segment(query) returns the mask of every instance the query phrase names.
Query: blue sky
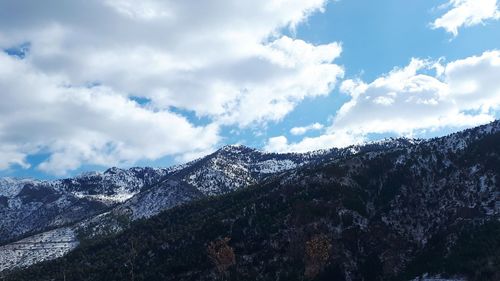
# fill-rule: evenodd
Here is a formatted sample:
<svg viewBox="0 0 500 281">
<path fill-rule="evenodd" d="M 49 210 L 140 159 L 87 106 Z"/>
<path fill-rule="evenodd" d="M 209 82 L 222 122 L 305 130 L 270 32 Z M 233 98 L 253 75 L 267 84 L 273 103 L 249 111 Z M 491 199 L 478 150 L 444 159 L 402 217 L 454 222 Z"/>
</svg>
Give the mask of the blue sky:
<svg viewBox="0 0 500 281">
<path fill-rule="evenodd" d="M 145 1 L 141 4 L 127 0 L 75 2 L 62 7 L 56 0 L 42 7 L 35 1 L 0 1 L 0 43 L 3 50 L 0 90 L 6 105 L 0 109 L 0 137 L 0 176 L 50 178 L 71 176 L 88 170 L 102 170 L 110 166 L 168 166 L 202 156 L 225 144 L 239 143 L 269 151 L 304 151 L 369 141 L 392 136 L 433 137 L 488 122 L 499 117 L 500 88 L 494 77 L 500 77 L 500 14 L 496 0 L 410 1 L 385 0 L 375 1 L 344 0 L 334 1 L 244 1 L 226 6 L 218 1 L 207 1 L 204 8 L 192 0 L 176 6 L 169 1 Z"/>
</svg>

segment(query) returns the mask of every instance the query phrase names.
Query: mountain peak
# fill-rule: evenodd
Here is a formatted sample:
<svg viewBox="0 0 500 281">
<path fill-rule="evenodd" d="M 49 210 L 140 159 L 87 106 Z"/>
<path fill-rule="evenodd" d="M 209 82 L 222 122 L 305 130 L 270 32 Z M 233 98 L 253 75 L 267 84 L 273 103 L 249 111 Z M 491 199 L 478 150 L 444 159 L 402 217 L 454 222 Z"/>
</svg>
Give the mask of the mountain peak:
<svg viewBox="0 0 500 281">
<path fill-rule="evenodd" d="M 120 171 L 124 171 L 122 169 L 115 167 L 110 167 L 112 168 L 108 168 L 104 173 L 105 174 L 116 174 L 120 172 Z"/>
<path fill-rule="evenodd" d="M 244 152 L 255 151 L 255 149 L 251 148 L 241 144 L 233 144 L 231 145 L 226 145 L 220 148 L 217 152 L 226 152 L 237 153 Z"/>
</svg>

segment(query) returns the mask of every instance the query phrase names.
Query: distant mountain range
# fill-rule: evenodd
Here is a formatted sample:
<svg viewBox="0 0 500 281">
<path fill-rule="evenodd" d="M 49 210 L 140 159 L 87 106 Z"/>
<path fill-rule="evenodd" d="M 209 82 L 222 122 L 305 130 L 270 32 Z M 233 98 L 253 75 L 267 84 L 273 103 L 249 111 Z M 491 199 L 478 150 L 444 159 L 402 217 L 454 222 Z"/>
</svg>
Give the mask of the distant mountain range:
<svg viewBox="0 0 500 281">
<path fill-rule="evenodd" d="M 50 181 L 0 179 L 0 272 L 9 280 L 406 280 L 427 276 L 449 275 L 456 279 L 485 280 L 500 280 L 500 178 L 500 121 L 440 138 L 428 140 L 393 139 L 340 149 L 330 149 L 300 154 L 296 153 L 284 154 L 266 153 L 243 146 L 226 146 L 210 155 L 183 165 L 163 169 L 153 168 L 109 169 L 102 173 L 89 173 L 70 179 Z M 28 266 L 52 259 L 56 260 L 24 269 Z"/>
</svg>

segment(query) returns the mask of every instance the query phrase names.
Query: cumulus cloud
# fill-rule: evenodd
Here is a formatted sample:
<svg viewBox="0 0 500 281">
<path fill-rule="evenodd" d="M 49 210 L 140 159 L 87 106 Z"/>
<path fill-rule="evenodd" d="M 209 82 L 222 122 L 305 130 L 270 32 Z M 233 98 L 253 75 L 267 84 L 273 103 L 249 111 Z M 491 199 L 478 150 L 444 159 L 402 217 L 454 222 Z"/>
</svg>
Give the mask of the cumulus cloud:
<svg viewBox="0 0 500 281">
<path fill-rule="evenodd" d="M 441 7 L 450 9 L 447 12 L 432 23 L 433 29 L 442 28 L 456 36 L 458 35 L 458 29 L 462 27 L 467 27 L 480 24 L 484 24 L 485 21 L 499 19 L 500 17 L 500 12 L 498 7 L 497 0 L 449 0 L 447 4 Z"/>
<path fill-rule="evenodd" d="M 17 57 L 2 54 L 0 86 L 2 101 L 0 108 L 0 169 L 16 164 L 27 168 L 26 156 L 45 152 L 51 156 L 37 168 L 59 174 L 78 168 L 82 164 L 113 165 L 173 155 L 182 160 L 212 149 L 219 139 L 218 132 L 221 126 L 247 126 L 280 120 L 304 99 L 328 94 L 343 74 L 343 68 L 333 63 L 343 50 L 339 43 L 318 45 L 281 35 L 280 30 L 297 26 L 313 13 L 322 11 L 328 0 L 296 0 L 208 1 L 112 0 L 38 1 L 32 0 L 0 1 L 0 49 L 15 49 L 18 45 L 23 53 Z M 180 115 L 172 113 L 172 107 L 192 112 L 211 121 L 209 126 L 196 126 Z M 131 96 L 149 101 L 146 107 L 132 101 Z"/>
<path fill-rule="evenodd" d="M 288 113 L 293 110 L 298 103 L 306 98 L 328 95 L 335 85 L 337 79 L 343 76 L 343 70 L 340 66 L 330 63 L 341 54 L 341 46 L 336 43 L 314 46 L 301 40 L 294 40 L 287 37 L 282 37 L 263 47 L 260 57 L 261 63 L 270 64 L 257 72 L 268 77 L 258 81 L 240 80 L 236 83 L 224 83 L 224 88 L 220 90 L 236 98 L 227 103 L 218 118 L 222 124 L 235 124 L 243 127 L 256 122 L 261 123 L 280 120 Z M 248 67 L 245 71 L 252 71 L 252 66 L 243 66 Z"/>
<path fill-rule="evenodd" d="M 291 111 L 298 102 L 306 97 L 326 94 L 343 72 L 341 68 L 331 62 L 340 54 L 341 48 L 337 43 L 315 46 L 301 40 L 295 40 L 279 34 L 280 29 L 297 25 L 313 12 L 322 10 L 327 0 L 263 0 L 222 2 L 214 0 L 202 1 L 161 1 L 151 0 L 138 2 L 129 0 L 88 1 L 78 0 L 62 4 L 58 1 L 41 2 L 24 0 L 20 1 L 0 1 L 0 46 L 6 47 L 28 41 L 33 45 L 28 59 L 33 66 L 44 71 L 64 76 L 72 84 L 80 85 L 91 82 L 98 82 L 125 94 L 132 94 L 150 99 L 155 107 L 166 109 L 172 106 L 192 111 L 201 116 L 207 116 L 221 123 L 246 126 L 252 123 L 278 120 Z M 9 16 L 15 9 L 17 17 Z"/>
<path fill-rule="evenodd" d="M 289 152 L 300 152 L 298 153 L 313 151 L 327 148 L 336 147 L 340 148 L 349 146 L 355 144 L 360 144 L 366 140 L 364 136 L 345 132 L 343 130 L 338 132 L 330 133 L 315 137 L 307 137 L 296 143 L 289 143 L 287 138 L 283 136 L 274 137 L 269 139 L 264 148 L 267 151 L 284 153 Z"/>
<path fill-rule="evenodd" d="M 500 86 L 498 82 L 500 75 L 500 51 L 487 51 L 481 55 L 451 62 L 445 65 L 440 63 L 416 59 L 412 59 L 409 65 L 403 68 L 397 68 L 369 83 L 358 80 L 347 80 L 342 83 L 341 90 L 351 96 L 351 100 L 343 105 L 339 110 L 324 135 L 314 138 L 308 138 L 296 143 L 288 143 L 284 136 L 273 138 L 268 141 L 267 149 L 274 151 L 304 151 L 310 148 L 322 148 L 336 146 L 343 146 L 350 141 L 354 143 L 367 138 L 368 134 L 393 134 L 405 136 L 411 136 L 420 135 L 443 128 L 460 128 L 482 124 L 494 120 L 495 113 L 500 109 Z"/>
<path fill-rule="evenodd" d="M 433 75 L 429 73 L 436 68 L 436 63 L 417 59 L 413 59 L 409 65 L 402 69 L 398 68 L 368 84 L 362 81 L 346 80 L 340 89 L 351 95 L 351 100 L 342 106 L 338 112 L 329 130 L 346 130 L 362 134 L 375 133 L 384 133 L 411 134 L 418 130 L 434 130 L 445 127 L 456 127 L 471 126 L 492 120 L 491 110 L 497 109 L 500 104 L 500 87 L 496 81 L 500 74 L 500 51 L 490 51 L 481 55 L 451 62 L 446 65 L 437 67 L 438 71 Z"/>
<path fill-rule="evenodd" d="M 132 163 L 140 159 L 156 159 L 164 155 L 189 153 L 206 149 L 218 143 L 218 130 L 216 126 L 196 127 L 189 123 L 184 117 L 165 111 L 151 111 L 126 98 L 122 95 L 105 86 L 87 87 L 70 87 L 59 77 L 45 75 L 37 71 L 24 61 L 0 53 L 0 89 L 2 89 L 2 102 L 0 106 L 0 168 L 5 168 L 12 164 L 17 164 L 27 168 L 26 157 L 31 154 L 48 151 L 50 158 L 39 166 L 41 170 L 56 174 L 63 174 L 67 171 L 78 168 L 82 163 L 102 165 L 116 165 L 122 163 Z"/>
<path fill-rule="evenodd" d="M 307 126 L 299 127 L 295 127 L 290 130 L 290 133 L 293 135 L 302 135 L 312 130 L 320 130 L 324 128 L 324 127 L 322 124 L 318 123 L 314 123 Z"/>
</svg>

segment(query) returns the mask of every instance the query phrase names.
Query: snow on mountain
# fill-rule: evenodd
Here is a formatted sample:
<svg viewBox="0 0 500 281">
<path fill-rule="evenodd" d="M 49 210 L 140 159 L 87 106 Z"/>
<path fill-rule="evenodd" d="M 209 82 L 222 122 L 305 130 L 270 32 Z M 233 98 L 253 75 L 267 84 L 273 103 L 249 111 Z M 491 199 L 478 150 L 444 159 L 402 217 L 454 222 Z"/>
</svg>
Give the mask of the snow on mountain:
<svg viewBox="0 0 500 281">
<path fill-rule="evenodd" d="M 360 280 L 372 275 L 376 279 L 386 279 L 380 276 L 397 277 L 416 261 L 418 270 L 406 279 L 442 281 L 461 280 L 458 274 L 456 279 L 437 268 L 426 269 L 425 260 L 437 264 L 451 256 L 454 262 L 454 249 L 472 239 L 462 235 L 498 220 L 500 213 L 498 178 L 500 174 L 500 121 L 440 138 L 426 140 L 393 139 L 340 149 L 334 149 L 302 154 L 280 154 L 266 153 L 241 146 L 228 146 L 172 172 L 159 183 L 142 190 L 131 198 L 103 214 L 84 221 L 77 229 L 79 237 L 91 240 L 82 242 L 103 241 L 99 247 L 84 247 L 81 252 L 92 253 L 94 259 L 85 262 L 73 257 L 73 264 L 92 269 L 99 268 L 98 275 L 114 275 L 111 269 L 115 257 L 120 256 L 122 261 L 128 257 L 129 251 L 116 245 L 127 246 L 139 236 L 144 241 L 140 258 L 149 262 L 142 264 L 142 273 L 181 266 L 183 270 L 178 272 L 165 270 L 162 276 L 172 280 L 200 278 L 215 280 L 207 258 L 205 264 L 189 264 L 190 258 L 217 237 L 229 237 L 238 256 L 237 261 L 240 276 L 247 276 L 248 272 L 261 272 L 257 277 L 263 280 L 286 276 L 302 276 L 304 268 L 297 268 L 304 260 L 303 246 L 319 237 L 332 245 L 332 255 L 324 266 L 333 266 L 335 276 L 343 275 L 346 280 Z M 205 200 L 142 222 L 128 230 L 131 221 L 150 217 L 166 209 L 203 197 L 227 193 L 253 184 L 258 187 L 214 200 Z M 124 232 L 109 241 L 99 239 L 120 231 Z M 483 245 L 489 241 L 489 236 L 482 243 L 465 245 L 464 249 Z M 50 274 L 50 270 L 37 270 L 38 266 L 31 274 Z M 286 270 L 276 276 L 275 268 Z M 483 258 L 480 266 L 489 267 Z M 53 268 L 54 275 L 59 267 L 57 263 Z M 298 245 L 296 250 L 289 245 Z"/>
<path fill-rule="evenodd" d="M 252 172 L 260 171 L 261 173 L 266 174 L 271 174 L 280 172 L 293 169 L 299 166 L 300 165 L 295 162 L 290 160 L 283 160 L 279 161 L 279 160 L 272 159 L 270 160 L 266 160 L 259 163 L 255 165 L 255 169 L 252 170 Z"/>
<path fill-rule="evenodd" d="M 9 198 L 13 197 L 19 193 L 24 185 L 29 184 L 34 184 L 38 182 L 38 181 L 33 180 L 29 179 L 19 179 L 7 177 L 3 177 L 5 178 L 0 178 L 0 197 L 5 197 Z"/>
<path fill-rule="evenodd" d="M 442 278 L 442 277 L 438 275 L 434 276 L 430 276 L 427 274 L 423 275 L 425 276 L 415 278 L 410 281 L 466 281 L 466 279 L 461 277 L 451 278 Z"/>
<path fill-rule="evenodd" d="M 267 176 L 296 168 L 312 161 L 321 158 L 317 155 L 292 153 L 286 154 L 266 153 L 240 145 L 230 145 L 222 148 L 214 153 L 196 161 L 191 165 L 172 174 L 181 178 L 196 188 L 204 194 L 210 196 L 222 194 L 244 187 L 255 184 L 260 180 Z"/>
<path fill-rule="evenodd" d="M 101 213 L 113 206 L 129 199 L 138 193 L 160 182 L 169 173 L 167 169 L 145 168 L 135 168 L 127 169 L 111 168 L 102 173 L 97 172 L 83 174 L 74 178 L 49 181 L 42 181 L 6 178 L 1 180 L 0 191 L 0 217 L 0 243 L 12 240 L 26 235 L 77 222 L 81 220 Z"/>
<path fill-rule="evenodd" d="M 6 269 L 16 268 L 29 266 L 29 265 L 53 259 L 63 256 L 73 249 L 78 245 L 74 230 L 68 227 L 65 227 L 29 237 L 13 243 L 4 246 L 0 246 L 0 272 Z"/>
<path fill-rule="evenodd" d="M 402 139 L 387 140 L 352 146 L 344 149 L 327 149 L 305 153 L 294 153 L 282 154 L 263 152 L 240 145 L 225 146 L 212 154 L 185 164 L 167 168 L 133 168 L 127 169 L 111 168 L 103 172 L 95 172 L 85 173 L 73 178 L 50 181 L 40 181 L 25 179 L 21 180 L 6 178 L 0 179 L 0 214 L 4 219 L 0 221 L 2 228 L 0 242 L 12 239 L 28 233 L 42 231 L 47 227 L 55 227 L 80 220 L 103 212 L 108 208 L 128 201 L 143 192 L 167 179 L 176 178 L 195 188 L 205 196 L 224 194 L 256 183 L 269 176 L 310 164 L 319 163 L 370 151 L 373 152 L 415 145 L 420 140 Z M 167 206 L 173 206 L 184 201 L 175 202 L 177 197 L 173 197 L 168 200 L 158 194 L 158 203 L 145 205 L 158 206 L 157 210 L 162 210 Z M 481 133 L 495 132 L 495 128 L 490 126 L 481 129 Z M 147 207 L 141 207 L 143 200 L 138 200 L 137 210 L 145 210 Z M 452 140 L 448 140 L 453 147 Z"/>
<path fill-rule="evenodd" d="M 124 202 L 145 188 L 158 182 L 169 173 L 169 169 L 151 168 L 138 168 L 122 169 L 114 167 L 102 173 L 89 173 L 83 174 L 72 179 L 59 180 L 54 182 L 57 189 L 62 189 L 75 195 L 81 198 L 88 198 L 116 203 Z"/>
<path fill-rule="evenodd" d="M 172 179 L 161 183 L 145 191 L 138 194 L 124 203 L 117 206 L 108 212 L 92 218 L 79 222 L 75 227 L 81 238 L 88 240 L 94 239 L 97 237 L 103 237 L 115 234 L 123 230 L 128 227 L 131 221 L 148 218 L 158 214 L 163 211 L 181 204 L 203 197 L 203 194 L 193 187 L 184 182 Z"/>
<path fill-rule="evenodd" d="M 306 166 L 319 165 L 346 158 L 356 154 L 365 154 L 368 161 L 383 152 L 395 150 L 403 151 L 395 161 L 396 165 L 413 165 L 415 169 L 421 169 L 422 165 L 436 165 L 427 167 L 428 172 L 439 167 L 452 169 L 452 159 L 448 159 L 446 155 L 463 149 L 476 140 L 500 131 L 500 122 L 496 121 L 490 124 L 443 137 L 425 141 L 402 138 L 387 140 L 352 146 L 342 149 L 327 149 L 305 153 L 292 153 L 282 154 L 263 152 L 240 145 L 226 146 L 207 156 L 182 165 L 166 168 L 135 168 L 127 169 L 111 168 L 103 172 L 86 173 L 74 178 L 51 181 L 21 180 L 9 178 L 0 178 L 0 243 L 15 239 L 31 233 L 38 233 L 48 229 L 73 224 L 76 231 L 88 238 L 113 234 L 125 229 L 131 221 L 155 215 L 162 211 L 202 197 L 223 194 L 255 184 L 281 173 Z M 481 204 L 487 214 L 499 214 L 500 205 L 496 199 L 500 196 L 499 191 L 490 189 L 499 180 L 495 175 L 481 174 L 482 169 L 481 165 L 472 165 L 469 170 L 471 189 L 469 193 L 473 196 L 476 187 L 489 196 Z M 424 226 L 419 233 L 402 225 L 394 224 L 400 231 L 423 241 L 427 238 L 423 234 L 427 230 Z M 398 213 L 390 213 L 385 220 L 390 224 L 398 216 L 404 215 L 404 202 L 396 200 L 392 204 L 399 204 Z M 438 151 L 439 159 L 434 155 L 429 154 L 432 159 L 422 158 L 415 159 L 414 155 L 426 155 L 427 151 Z M 422 214 L 418 219 L 423 221 L 430 216 L 440 216 L 440 212 Z M 363 164 L 351 161 L 352 169 L 359 169 Z M 431 183 L 435 179 L 429 178 L 429 188 L 444 188 Z"/>
<path fill-rule="evenodd" d="M 202 197 L 201 192 L 181 181 L 175 180 L 168 180 L 153 188 L 139 194 L 123 204 L 114 209 L 113 212 L 127 214 L 131 220 L 135 220 L 144 218 L 148 218 L 159 213 L 164 210 L 168 209 L 183 203 Z"/>
</svg>

